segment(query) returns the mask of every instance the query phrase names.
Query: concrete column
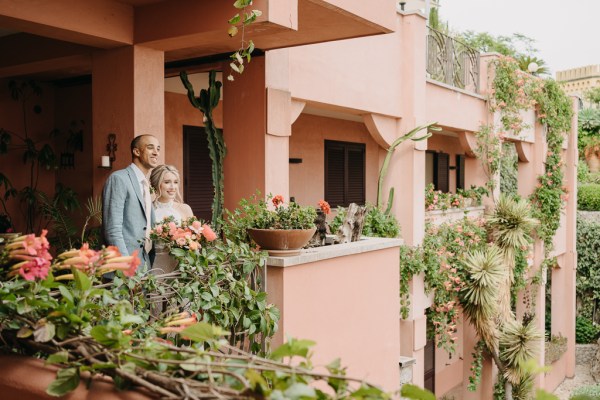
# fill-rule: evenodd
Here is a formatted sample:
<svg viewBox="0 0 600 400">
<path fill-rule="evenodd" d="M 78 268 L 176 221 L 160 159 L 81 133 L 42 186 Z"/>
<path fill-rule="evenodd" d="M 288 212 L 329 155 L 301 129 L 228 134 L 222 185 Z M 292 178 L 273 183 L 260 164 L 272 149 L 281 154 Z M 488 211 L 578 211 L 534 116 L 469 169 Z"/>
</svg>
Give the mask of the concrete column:
<svg viewBox="0 0 600 400">
<path fill-rule="evenodd" d="M 395 187 L 395 197 L 392 211 L 398 219 L 402 228 L 402 235 L 406 244 L 413 246 L 421 245 L 425 231 L 425 152 L 427 145 L 426 141 L 414 142 L 409 140 L 398 146 L 390 162 L 384 193 L 388 193 L 390 187 Z M 400 51 L 403 56 L 403 62 L 399 64 L 400 73 L 403 78 L 400 82 L 401 106 L 398 136 L 405 134 L 417 126 L 427 123 L 426 118 L 426 20 L 422 15 L 413 13 L 400 13 L 399 29 L 401 37 Z M 416 361 L 413 367 L 413 383 L 422 387 L 424 380 L 424 349 L 426 342 L 426 323 L 425 310 L 431 304 L 424 292 L 423 276 L 413 276 L 410 292 L 411 304 L 409 319 L 400 321 L 401 333 L 401 356 L 413 357 Z"/>
<path fill-rule="evenodd" d="M 575 373 L 575 326 L 576 304 L 576 269 L 577 263 L 576 240 L 577 196 L 578 132 L 578 121 L 577 117 L 578 103 L 577 99 L 573 97 L 573 117 L 571 123 L 571 130 L 568 137 L 568 144 L 566 162 L 565 180 L 569 195 L 565 211 L 567 224 L 566 235 L 566 252 L 564 258 L 564 283 L 561 284 L 565 289 L 565 294 L 563 302 L 558 312 L 564 313 L 564 334 L 567 338 L 566 369 L 566 377 L 573 377 Z"/>
<path fill-rule="evenodd" d="M 93 54 L 92 108 L 93 122 L 92 164 L 94 188 L 93 195 L 100 195 L 106 178 L 111 171 L 97 168 L 100 163 L 102 155 L 107 155 L 108 133 L 115 133 L 117 146 L 116 157 L 112 170 L 124 168 L 131 163 L 130 141 L 136 136 L 142 134 L 151 134 L 157 137 L 163 149 L 166 145 L 164 138 L 164 111 L 164 52 L 138 46 L 128 46 L 113 50 L 99 51 Z M 160 163 L 164 162 L 163 151 Z"/>
<path fill-rule="evenodd" d="M 224 80 L 223 93 L 223 131 L 227 154 L 224 161 L 225 207 L 229 209 L 234 209 L 241 198 L 247 197 L 253 194 L 258 190 L 264 195 L 266 191 L 265 180 L 265 148 L 266 114 L 265 65 L 265 57 L 255 57 L 241 76 L 234 73 L 235 81 Z M 223 76 L 229 75 L 229 70 L 224 70 Z"/>
</svg>

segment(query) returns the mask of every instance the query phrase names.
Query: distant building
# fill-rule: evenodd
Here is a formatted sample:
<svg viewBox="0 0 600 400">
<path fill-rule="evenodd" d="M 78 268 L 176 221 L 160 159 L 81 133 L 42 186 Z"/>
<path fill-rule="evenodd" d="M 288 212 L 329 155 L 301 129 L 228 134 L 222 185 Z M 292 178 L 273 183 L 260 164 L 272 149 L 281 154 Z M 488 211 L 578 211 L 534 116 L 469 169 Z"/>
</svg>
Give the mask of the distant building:
<svg viewBox="0 0 600 400">
<path fill-rule="evenodd" d="M 582 99 L 584 107 L 588 107 L 592 105 L 584 99 L 584 92 L 593 88 L 600 87 L 600 65 L 590 65 L 556 72 L 556 80 L 561 83 L 566 93 L 570 95 L 576 95 Z"/>
</svg>

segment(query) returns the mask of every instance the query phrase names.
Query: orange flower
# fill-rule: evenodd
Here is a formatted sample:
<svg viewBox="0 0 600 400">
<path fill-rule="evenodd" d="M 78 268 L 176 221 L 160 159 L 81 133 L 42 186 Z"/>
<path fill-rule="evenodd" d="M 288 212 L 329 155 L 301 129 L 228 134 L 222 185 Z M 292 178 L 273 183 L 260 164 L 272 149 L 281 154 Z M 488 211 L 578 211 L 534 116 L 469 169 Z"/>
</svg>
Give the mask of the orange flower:
<svg viewBox="0 0 600 400">
<path fill-rule="evenodd" d="M 217 237 L 217 236 L 214 232 L 209 225 L 204 225 L 202 233 L 206 240 L 210 242 L 215 240 Z"/>
<path fill-rule="evenodd" d="M 323 213 L 327 215 L 330 213 L 331 209 L 331 208 L 328 202 L 324 200 L 320 200 L 318 203 L 319 206 Z"/>
<path fill-rule="evenodd" d="M 272 202 L 275 207 L 277 207 L 281 204 L 283 204 L 284 200 L 284 199 L 282 195 L 277 195 L 273 197 Z"/>
<path fill-rule="evenodd" d="M 138 251 L 139 250 L 135 250 L 132 255 L 132 259 L 129 263 L 129 267 L 127 270 L 123 271 L 124 275 L 130 277 L 134 276 L 138 266 L 139 266 L 141 262 L 138 256 L 137 257 Z"/>
</svg>

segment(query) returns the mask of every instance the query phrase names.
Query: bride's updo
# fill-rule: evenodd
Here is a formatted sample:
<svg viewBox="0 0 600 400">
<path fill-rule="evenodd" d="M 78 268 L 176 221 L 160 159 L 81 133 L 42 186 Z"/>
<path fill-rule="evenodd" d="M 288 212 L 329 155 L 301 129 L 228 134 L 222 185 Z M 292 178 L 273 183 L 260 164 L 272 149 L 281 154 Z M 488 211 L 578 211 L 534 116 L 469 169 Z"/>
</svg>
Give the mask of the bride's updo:
<svg viewBox="0 0 600 400">
<path fill-rule="evenodd" d="M 180 175 L 176 167 L 169 165 L 163 165 L 156 166 L 152 171 L 150 177 L 150 184 L 154 190 L 156 195 L 155 200 L 156 202 L 161 196 L 161 192 L 160 188 L 161 184 L 164 179 L 165 175 L 170 172 L 175 175 L 177 179 L 181 183 Z M 180 193 L 180 187 L 179 187 L 175 197 L 175 202 L 183 203 L 182 197 Z"/>
</svg>

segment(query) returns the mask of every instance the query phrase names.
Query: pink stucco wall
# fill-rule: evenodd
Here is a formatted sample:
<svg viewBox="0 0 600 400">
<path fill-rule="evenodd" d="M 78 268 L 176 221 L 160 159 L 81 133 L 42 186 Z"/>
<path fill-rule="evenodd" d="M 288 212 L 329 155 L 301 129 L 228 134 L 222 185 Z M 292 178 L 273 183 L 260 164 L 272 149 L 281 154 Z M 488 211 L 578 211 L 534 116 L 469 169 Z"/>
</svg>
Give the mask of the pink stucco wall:
<svg viewBox="0 0 600 400">
<path fill-rule="evenodd" d="M 271 343 L 276 348 L 287 336 L 315 341 L 313 364 L 322 366 L 340 357 L 343 365 L 348 366 L 347 375 L 356 378 L 365 379 L 390 391 L 399 389 L 399 348 L 400 340 L 398 322 L 399 309 L 398 294 L 399 288 L 398 247 L 385 249 L 287 267 L 268 267 L 267 276 L 268 301 L 273 303 L 280 309 L 282 317 L 278 332 Z"/>
<path fill-rule="evenodd" d="M 302 114 L 292 126 L 292 135 L 290 139 L 290 158 L 302 158 L 302 164 L 291 164 L 289 168 L 290 184 L 290 196 L 295 196 L 297 203 L 308 205 L 316 205 L 324 196 L 324 140 L 331 140 L 362 143 L 366 144 L 366 196 L 367 202 L 375 203 L 376 199 L 380 148 L 371 137 L 363 123 L 311 115 Z"/>
<path fill-rule="evenodd" d="M 442 125 L 448 126 L 458 130 L 469 131 L 473 132 L 478 130 L 481 125 L 488 122 L 488 118 L 487 105 L 482 96 L 469 93 L 461 90 L 455 89 L 430 81 L 427 81 L 426 90 L 427 101 L 426 106 L 427 120 L 433 122 L 437 122 Z"/>
</svg>

